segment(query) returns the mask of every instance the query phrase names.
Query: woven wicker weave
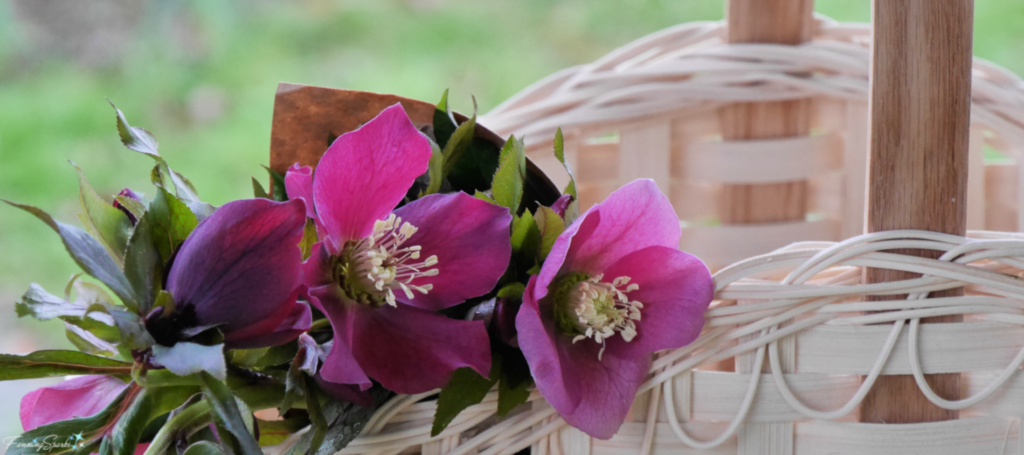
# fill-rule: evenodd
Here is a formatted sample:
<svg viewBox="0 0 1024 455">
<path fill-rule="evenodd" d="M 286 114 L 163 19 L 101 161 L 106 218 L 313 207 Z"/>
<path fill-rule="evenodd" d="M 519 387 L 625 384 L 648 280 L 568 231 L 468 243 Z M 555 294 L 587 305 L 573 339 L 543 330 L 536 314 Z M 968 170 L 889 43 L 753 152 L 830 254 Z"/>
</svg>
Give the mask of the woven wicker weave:
<svg viewBox="0 0 1024 455">
<path fill-rule="evenodd" d="M 531 148 L 529 155 L 559 185 L 568 179 L 549 147 L 555 129 L 561 127 L 566 135 L 566 156 L 575 169 L 583 208 L 589 207 L 623 184 L 639 177 L 653 178 L 668 195 L 686 226 L 680 246 L 716 268 L 802 240 L 839 240 L 864 232 L 870 27 L 818 18 L 815 40 L 799 47 L 762 44 L 723 44 L 725 22 L 688 23 L 661 31 L 622 47 L 595 62 L 561 71 L 531 86 L 481 118 L 480 123 L 503 135 L 524 135 Z M 1024 151 L 1024 84 L 1019 77 L 991 63 L 976 58 L 974 69 L 968 216 L 968 228 L 1016 232 L 1024 212 L 1018 209 L 1020 168 L 1011 161 Z M 809 210 L 805 221 L 765 224 L 719 225 L 721 185 L 755 183 L 810 180 Z M 716 109 L 730 102 L 783 100 L 813 98 L 812 134 L 806 137 L 769 140 L 722 141 Z M 987 148 L 1008 159 L 985 161 Z"/>
<path fill-rule="evenodd" d="M 918 231 L 892 231 L 863 235 L 870 29 L 864 24 L 841 24 L 819 17 L 814 41 L 801 46 L 723 45 L 724 23 L 691 23 L 668 29 L 627 45 L 592 64 L 568 69 L 537 83 L 479 120 L 499 134 L 526 134 L 531 158 L 561 185 L 567 178 L 550 152 L 550 139 L 559 125 L 566 132 L 567 156 L 575 170 L 584 208 L 600 200 L 623 183 L 639 177 L 653 178 L 669 196 L 685 225 L 681 248 L 699 256 L 715 269 L 716 294 L 703 335 L 693 344 L 658 356 L 625 424 L 610 441 L 595 440 L 567 425 L 537 393 L 512 417 L 496 420 L 496 391 L 465 411 L 438 438 L 428 435 L 436 404 L 428 394 L 396 397 L 379 411 L 343 454 L 511 454 L 530 446 L 535 454 L 600 455 L 604 454 L 1023 453 L 1024 376 L 1018 375 L 1024 356 L 1024 235 L 1003 233 L 1024 226 L 1020 180 L 1024 168 L 1012 162 L 1024 151 L 1024 82 L 993 64 L 975 60 L 967 220 L 972 238 Z M 962 373 L 963 400 L 948 403 L 932 393 L 928 398 L 939 407 L 961 410 L 959 420 L 907 425 L 856 424 L 854 410 L 879 375 L 914 374 L 927 397 L 930 391 L 923 374 Z M 717 225 L 721 185 L 793 181 L 810 180 L 812 193 L 807 220 L 777 224 Z M 730 102 L 779 100 L 813 98 L 814 125 L 811 136 L 773 140 L 722 141 L 715 109 Z M 865 267 L 910 271 L 925 276 L 896 282 L 864 284 Z M 900 248 L 931 249 L 943 255 L 936 260 L 884 252 Z M 920 317 L 964 314 L 964 323 L 920 325 Z M 929 292 L 967 286 L 964 297 L 926 298 Z M 737 372 L 708 371 L 703 368 L 733 357 Z M 906 300 L 863 302 L 863 295 L 909 294 Z M 985 161 L 995 151 L 1006 159 Z"/>
</svg>

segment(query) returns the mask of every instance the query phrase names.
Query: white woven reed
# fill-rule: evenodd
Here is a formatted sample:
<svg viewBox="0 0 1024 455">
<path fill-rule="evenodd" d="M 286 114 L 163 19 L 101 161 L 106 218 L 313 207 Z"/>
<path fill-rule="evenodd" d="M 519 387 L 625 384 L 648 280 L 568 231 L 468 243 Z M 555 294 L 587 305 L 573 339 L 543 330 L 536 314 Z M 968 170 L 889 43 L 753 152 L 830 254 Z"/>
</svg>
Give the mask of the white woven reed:
<svg viewBox="0 0 1024 455">
<path fill-rule="evenodd" d="M 668 447 L 710 449 L 710 453 L 736 453 L 735 448 L 720 451 L 744 421 L 798 421 L 797 444 L 801 435 L 800 425 L 807 425 L 808 448 L 824 433 L 835 437 L 859 435 L 878 447 L 897 444 L 916 433 L 918 439 L 937 441 L 972 434 L 974 444 L 984 436 L 993 444 L 1020 446 L 1015 418 L 1024 415 L 1024 376 L 1015 375 L 1024 360 L 1024 234 L 977 231 L 968 238 L 923 231 L 890 231 L 863 235 L 843 242 L 805 242 L 738 263 L 715 273 L 716 299 L 705 315 L 708 323 L 700 338 L 686 347 L 659 353 L 639 394 L 650 391 L 646 423 L 626 423 L 604 453 L 634 453 Z M 495 419 L 497 391 L 459 415 L 447 430 L 433 439 L 429 434 L 437 402 L 429 398 L 435 392 L 394 398 L 377 411 L 363 431 L 341 454 L 395 454 L 413 451 L 458 455 L 479 454 L 509 454 L 541 442 L 539 453 L 561 453 L 566 424 L 536 391 L 518 413 L 503 419 Z M 855 409 L 880 374 L 906 373 L 907 367 L 929 400 L 945 409 L 969 409 L 968 415 L 997 416 L 940 423 L 889 434 L 872 426 L 850 428 L 824 421 L 840 420 Z M 809 373 L 797 362 L 796 374 L 781 374 L 779 344 L 783 339 L 845 329 L 864 330 L 884 336 L 884 343 L 847 347 L 859 353 L 850 358 L 874 357 L 870 367 L 862 361 L 848 374 L 868 376 L 860 383 L 856 376 L 830 376 L 813 371 L 828 367 L 807 359 Z M 922 375 L 938 372 L 963 372 L 969 383 L 967 398 L 946 402 L 930 390 Z M 755 352 L 753 372 L 761 371 L 766 352 L 771 371 L 763 375 L 694 371 L 703 365 Z M 932 328 L 940 330 L 931 337 L 954 330 L 961 334 L 959 345 L 942 344 L 964 367 L 929 361 L 947 354 L 917 341 Z M 862 279 L 865 266 L 920 273 L 922 277 L 887 283 L 865 284 Z M 919 325 L 920 318 L 946 315 L 965 315 L 965 323 Z M 888 253 L 898 249 L 936 250 L 943 256 L 932 259 Z M 965 297 L 927 298 L 929 292 L 966 286 Z M 866 302 L 864 295 L 909 294 L 905 300 Z M 696 422 L 701 415 L 731 415 L 731 422 L 718 424 Z M 800 399 L 811 383 L 820 383 L 812 404 Z M 1005 328 L 1019 335 L 1009 341 L 991 334 Z M 634 430 L 636 425 L 645 425 L 639 437 Z M 693 385 L 693 394 L 679 389 Z M 943 454 L 963 449 L 954 445 Z M 970 371 L 972 364 L 984 371 Z M 593 453 L 589 447 L 578 453 Z"/>
<path fill-rule="evenodd" d="M 791 100 L 818 96 L 855 101 L 867 100 L 870 54 L 870 25 L 855 23 L 840 23 L 818 15 L 814 40 L 799 46 L 764 44 L 725 44 L 725 21 L 684 23 L 644 37 L 614 51 L 592 63 L 565 69 L 535 83 L 481 117 L 480 122 L 499 134 L 524 135 L 528 144 L 549 144 L 557 128 L 618 122 L 670 112 L 701 111 L 734 102 Z M 991 129 L 995 135 L 985 138 L 997 149 L 1005 149 L 997 142 L 1024 143 L 1024 84 L 1018 76 L 983 59 L 975 58 L 972 88 L 972 122 Z"/>
</svg>

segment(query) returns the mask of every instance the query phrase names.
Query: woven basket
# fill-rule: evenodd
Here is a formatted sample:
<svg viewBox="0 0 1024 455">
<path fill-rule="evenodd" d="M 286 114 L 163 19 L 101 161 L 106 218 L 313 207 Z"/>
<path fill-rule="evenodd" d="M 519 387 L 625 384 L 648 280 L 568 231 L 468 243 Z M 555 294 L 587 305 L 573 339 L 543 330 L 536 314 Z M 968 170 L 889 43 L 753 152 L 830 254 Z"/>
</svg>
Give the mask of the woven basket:
<svg viewBox="0 0 1024 455">
<path fill-rule="evenodd" d="M 610 441 L 593 439 L 566 424 L 537 392 L 511 417 L 496 419 L 497 391 L 465 411 L 438 438 L 429 435 L 436 405 L 429 394 L 396 397 L 382 407 L 342 454 L 511 454 L 528 447 L 535 454 L 608 455 L 616 454 L 1023 453 L 1024 376 L 1016 375 L 1024 360 L 1024 235 L 975 230 L 968 238 L 923 231 L 892 231 L 863 235 L 867 145 L 868 27 L 818 19 L 814 41 L 802 46 L 724 45 L 722 23 L 691 23 L 660 32 L 618 50 L 595 63 L 567 70 L 536 84 L 480 120 L 499 134 L 525 134 L 533 160 L 555 177 L 561 169 L 550 153 L 550 138 L 559 125 L 566 131 L 567 155 L 576 169 L 583 206 L 593 204 L 623 183 L 638 177 L 653 178 L 670 196 L 685 226 L 681 248 L 699 256 L 715 269 L 716 298 L 706 315 L 708 323 L 700 339 L 681 349 L 659 353 L 625 423 Z M 1012 231 L 1020 224 L 1018 166 L 1012 162 L 1024 147 L 1024 85 L 1019 78 L 987 62 L 975 61 L 967 222 L 971 228 Z M 723 185 L 780 182 L 810 180 L 811 202 L 804 220 L 770 224 L 716 225 L 721 207 L 716 201 Z M 813 98 L 813 133 L 805 137 L 768 140 L 723 141 L 716 109 L 730 102 L 800 99 Z M 958 421 L 898 425 L 856 423 L 854 412 L 879 375 L 913 375 L 928 398 L 942 408 L 961 410 Z M 961 373 L 962 400 L 947 402 L 932 393 L 924 374 Z M 923 277 L 865 285 L 864 267 L 919 273 Z M 919 324 L 920 318 L 963 314 L 963 324 Z M 935 250 L 936 260 L 893 253 L 896 249 Z M 966 287 L 965 297 L 928 298 L 930 292 Z M 865 302 L 863 296 L 907 294 L 906 300 Z M 727 358 L 735 360 L 736 372 L 708 371 Z M 987 147 L 1008 159 L 985 163 Z"/>
<path fill-rule="evenodd" d="M 870 25 L 838 23 L 819 16 L 813 41 L 800 46 L 760 44 L 724 44 L 725 22 L 693 22 L 666 29 L 619 48 L 593 63 L 563 70 L 527 88 L 479 120 L 500 135 L 525 135 L 530 157 L 561 187 L 568 179 L 550 148 L 554 131 L 561 126 L 566 138 L 566 156 L 574 168 L 584 210 L 623 184 L 640 177 L 652 178 L 669 197 L 685 226 L 679 247 L 703 259 L 714 270 L 754 255 L 766 253 L 799 240 L 837 241 L 864 232 Z M 1021 169 L 1014 161 L 1024 150 L 1024 83 L 1019 77 L 990 62 L 975 58 L 968 200 L 968 229 L 1015 231 L 1022 225 L 1018 182 Z M 782 139 L 723 141 L 718 107 L 734 102 L 790 100 L 812 98 L 811 136 Z M 721 225 L 722 185 L 756 184 L 809 180 L 807 219 L 782 223 Z M 986 148 L 1006 158 L 986 161 Z"/>
</svg>

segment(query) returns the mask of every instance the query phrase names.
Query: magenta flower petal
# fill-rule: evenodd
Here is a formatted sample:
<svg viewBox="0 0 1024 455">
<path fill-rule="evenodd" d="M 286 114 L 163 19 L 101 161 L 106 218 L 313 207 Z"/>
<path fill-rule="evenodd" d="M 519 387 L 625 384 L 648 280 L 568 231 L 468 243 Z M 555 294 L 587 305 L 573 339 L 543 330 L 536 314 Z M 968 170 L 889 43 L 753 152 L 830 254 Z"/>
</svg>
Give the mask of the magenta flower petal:
<svg viewBox="0 0 1024 455">
<path fill-rule="evenodd" d="M 308 166 L 301 166 L 297 163 L 288 169 L 284 178 L 286 194 L 290 200 L 301 199 L 306 203 L 306 216 L 315 220 L 317 219 L 314 206 L 313 191 L 313 175 L 312 168 Z"/>
<path fill-rule="evenodd" d="M 340 401 L 350 402 L 359 406 L 368 407 L 373 405 L 373 397 L 370 391 L 366 390 L 362 390 L 356 385 L 335 383 L 325 380 L 319 372 L 313 377 L 319 387 L 331 397 Z"/>
<path fill-rule="evenodd" d="M 365 305 L 350 305 L 353 322 L 354 339 L 359 340 L 352 347 L 355 358 L 369 376 L 386 388 L 400 394 L 413 394 L 425 392 L 444 386 L 448 382 L 453 371 L 461 367 L 470 367 L 485 377 L 489 373 L 491 360 L 488 336 L 483 321 L 463 321 L 451 319 L 414 307 L 398 304 L 398 308 L 387 305 L 376 308 Z"/>
<path fill-rule="evenodd" d="M 320 160 L 312 187 L 316 212 L 335 246 L 341 246 L 347 240 L 364 238 L 371 234 L 374 222 L 385 218 L 401 201 L 418 176 L 426 171 L 432 152 L 429 140 L 414 127 L 400 104 L 395 104 L 355 131 L 342 135 L 333 143 Z"/>
<path fill-rule="evenodd" d="M 29 431 L 43 425 L 79 417 L 86 417 L 94 415 L 110 404 L 127 385 L 121 380 L 105 376 L 94 375 L 74 378 L 49 387 L 43 387 L 23 396 L 20 407 L 20 418 L 24 431 Z"/>
<path fill-rule="evenodd" d="M 220 208 L 199 224 L 182 246 L 169 273 L 167 288 L 173 295 L 180 309 L 191 305 L 194 309 L 200 325 L 218 324 L 225 335 L 264 320 L 281 311 L 281 302 L 286 302 L 300 284 L 301 252 L 297 246 L 302 236 L 305 222 L 305 208 L 301 199 L 283 203 L 262 199 L 251 199 L 231 202 Z"/>
<path fill-rule="evenodd" d="M 245 327 L 225 334 L 225 344 L 228 349 L 251 349 L 281 345 L 296 338 L 310 328 L 312 321 L 312 314 L 308 305 L 296 300 L 303 289 L 299 288 L 279 307 L 278 312 L 261 321 Z"/>
<path fill-rule="evenodd" d="M 597 274 L 628 253 L 651 246 L 678 248 L 681 231 L 680 222 L 668 198 L 660 192 L 653 180 L 638 179 L 613 192 L 607 199 L 591 208 L 583 218 L 595 212 L 601 213 L 599 222 L 588 236 L 575 235 L 567 252 L 563 266 L 573 271 Z"/>
<path fill-rule="evenodd" d="M 624 342 L 620 336 L 608 341 L 609 345 L 613 343 L 621 345 L 619 349 L 641 355 L 665 349 L 674 349 L 690 343 L 698 337 L 705 323 L 704 314 L 714 295 L 714 283 L 706 265 L 690 254 L 671 248 L 653 246 L 632 253 L 622 258 L 604 271 L 609 280 L 621 276 L 631 277 L 630 284 L 637 284 L 640 288 L 627 294 L 629 298 L 643 303 L 642 320 L 636 321 L 637 335 L 631 342 Z"/>
<path fill-rule="evenodd" d="M 320 370 L 320 374 L 324 380 L 334 383 L 356 385 L 362 390 L 368 389 L 372 384 L 360 363 L 355 358 L 352 351 L 354 331 L 353 326 L 355 312 L 361 305 L 348 299 L 335 284 L 329 284 L 321 287 L 310 289 L 310 295 L 315 305 L 322 310 L 331 323 L 334 332 L 334 336 L 330 351 L 327 355 Z"/>
<path fill-rule="evenodd" d="M 533 298 L 539 277 L 535 276 L 530 278 L 524 294 L 524 299 L 516 320 L 519 346 L 527 360 L 534 380 L 545 399 L 561 414 L 569 413 L 577 408 L 581 399 L 578 388 L 567 382 L 564 375 L 572 373 L 563 371 L 559 354 L 560 346 L 557 329 L 552 318 L 542 316 L 542 311 L 549 313 L 553 310 L 547 305 L 542 309 L 539 300 Z"/>
<path fill-rule="evenodd" d="M 565 194 L 558 198 L 550 207 L 555 213 L 564 218 L 566 210 L 568 206 L 572 201 L 572 196 L 569 194 Z"/>
<path fill-rule="evenodd" d="M 608 348 L 600 362 L 597 357 L 599 347 L 595 343 L 562 344 L 559 354 L 559 360 L 568 380 L 573 381 L 562 387 L 578 387 L 581 399 L 578 406 L 570 412 L 560 412 L 565 420 L 571 425 L 598 439 L 609 439 L 615 435 L 625 418 L 636 397 L 636 393 L 646 377 L 651 366 L 651 355 L 641 356 L 619 355 Z"/>
<path fill-rule="evenodd" d="M 460 192 L 451 194 L 433 194 L 414 201 L 393 212 L 404 221 L 419 229 L 406 243 L 422 247 L 421 258 L 437 255 L 438 264 L 432 267 L 438 269 L 438 275 L 418 277 L 412 281 L 412 285 L 423 286 L 429 284 L 434 287 L 426 294 L 416 292 L 411 300 L 402 293 L 396 293 L 397 300 L 423 309 L 440 310 L 484 294 L 492 289 L 507 267 L 511 253 L 511 245 L 509 240 L 511 216 L 506 208 L 495 205 Z"/>
<path fill-rule="evenodd" d="M 332 253 L 328 250 L 329 244 L 326 242 L 318 242 L 311 247 L 310 255 L 302 265 L 302 269 L 304 282 L 310 289 L 335 283 L 336 279 L 333 275 L 332 266 Z"/>
<path fill-rule="evenodd" d="M 596 438 L 607 439 L 613 436 L 623 421 L 635 397 L 636 392 L 646 376 L 651 362 L 650 355 L 634 356 L 617 352 L 610 347 L 598 361 L 599 345 L 586 340 L 574 344 L 570 336 L 558 333 L 552 318 L 542 317 L 541 312 L 552 311 L 533 299 L 529 288 L 535 285 L 536 278 L 531 278 L 517 322 L 519 344 L 527 360 L 536 384 L 541 393 L 568 423 Z"/>
</svg>

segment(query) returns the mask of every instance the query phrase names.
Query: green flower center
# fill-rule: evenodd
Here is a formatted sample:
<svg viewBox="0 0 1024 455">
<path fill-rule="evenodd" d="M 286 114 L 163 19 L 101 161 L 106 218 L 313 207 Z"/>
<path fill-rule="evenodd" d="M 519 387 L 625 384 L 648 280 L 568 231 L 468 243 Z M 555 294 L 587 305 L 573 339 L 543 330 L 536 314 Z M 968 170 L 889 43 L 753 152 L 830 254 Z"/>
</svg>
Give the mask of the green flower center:
<svg viewBox="0 0 1024 455">
<path fill-rule="evenodd" d="M 641 320 L 642 303 L 628 298 L 627 294 L 640 288 L 637 284 L 629 284 L 630 277 L 624 276 L 618 277 L 610 282 L 602 281 L 603 275 L 590 276 L 582 273 L 572 272 L 558 279 L 551 287 L 556 325 L 563 334 L 573 337 L 573 343 L 588 339 L 602 345 L 598 355 L 599 360 L 604 352 L 606 340 L 617 335 L 621 336 L 624 341 L 629 342 L 637 335 L 636 322 Z"/>
<path fill-rule="evenodd" d="M 349 297 L 360 303 L 381 306 L 385 304 L 396 306 L 395 290 L 402 292 L 408 300 L 414 298 L 414 291 L 426 295 L 432 288 L 432 284 L 416 285 L 411 282 L 417 278 L 438 275 L 439 271 L 436 267 L 438 260 L 434 254 L 421 261 L 421 249 L 420 245 L 402 246 L 419 229 L 391 213 L 387 219 L 378 221 L 374 224 L 373 233 L 367 238 L 347 242 L 340 255 L 335 258 L 334 271 L 336 281 Z"/>
</svg>

